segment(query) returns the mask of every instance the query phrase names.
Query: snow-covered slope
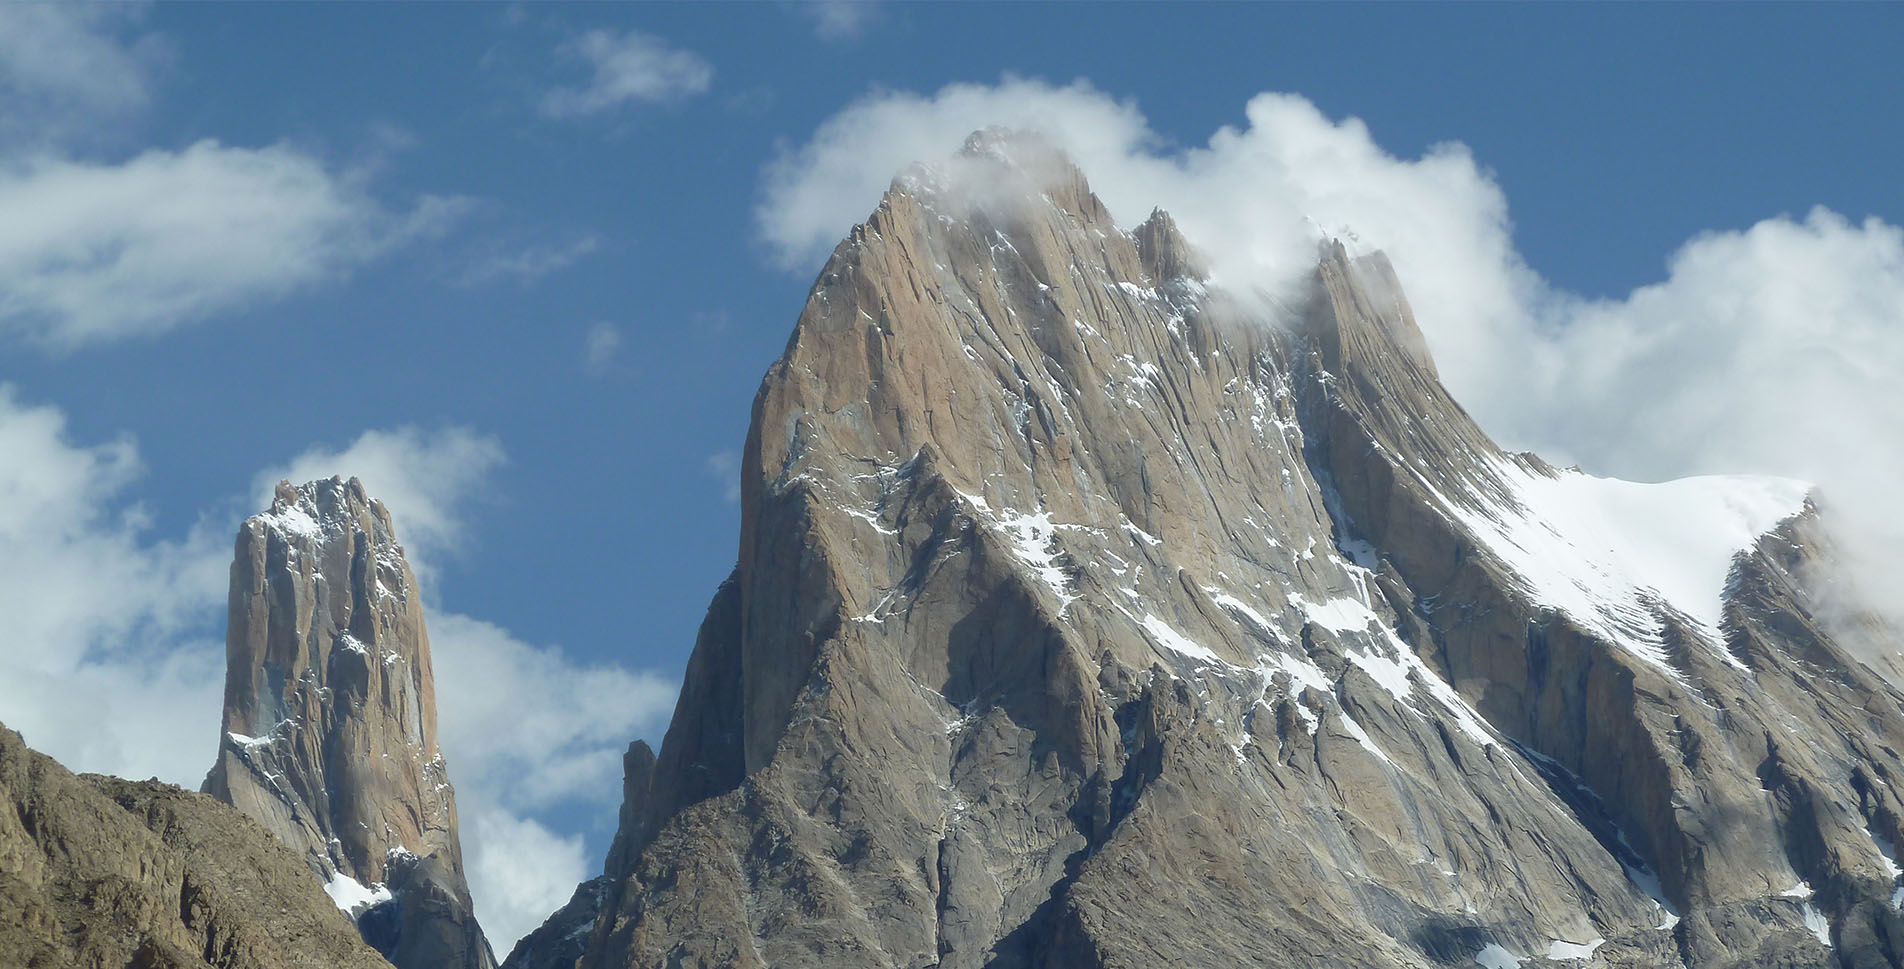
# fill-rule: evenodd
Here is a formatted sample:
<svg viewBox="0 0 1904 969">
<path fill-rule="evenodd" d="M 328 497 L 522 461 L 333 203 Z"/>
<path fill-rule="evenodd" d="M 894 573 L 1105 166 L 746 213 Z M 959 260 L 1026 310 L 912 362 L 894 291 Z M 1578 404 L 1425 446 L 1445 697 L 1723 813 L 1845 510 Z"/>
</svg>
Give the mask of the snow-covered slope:
<svg viewBox="0 0 1904 969">
<path fill-rule="evenodd" d="M 1797 480 L 1758 476 L 1701 476 L 1656 483 L 1639 483 L 1595 476 L 1575 470 L 1553 470 L 1538 462 L 1489 456 L 1470 470 L 1473 487 L 1457 495 L 1442 494 L 1423 480 L 1440 506 L 1504 563 L 1536 602 L 1561 610 L 1594 633 L 1627 646 L 1656 666 L 1670 671 L 1662 640 L 1662 608 L 1684 619 L 1721 657 L 1738 664 L 1723 647 L 1722 610 L 1726 581 L 1737 556 L 1748 553 L 1781 522 L 1805 512 L 1810 486 Z"/>
</svg>

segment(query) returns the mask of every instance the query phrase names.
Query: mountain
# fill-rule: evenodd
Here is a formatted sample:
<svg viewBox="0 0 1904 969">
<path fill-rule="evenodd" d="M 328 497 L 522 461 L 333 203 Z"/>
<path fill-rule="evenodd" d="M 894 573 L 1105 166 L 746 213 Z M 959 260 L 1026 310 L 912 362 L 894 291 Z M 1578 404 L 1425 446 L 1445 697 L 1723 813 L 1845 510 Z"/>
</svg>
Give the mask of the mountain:
<svg viewBox="0 0 1904 969">
<path fill-rule="evenodd" d="M 361 939 L 309 875 L 305 860 L 247 817 L 210 798 L 153 781 L 137 782 L 93 775 L 75 776 L 49 758 L 27 748 L 20 736 L 0 726 L 0 965 L 25 969 L 76 969 L 111 966 L 132 969 L 389 969 L 389 964 Z"/>
<path fill-rule="evenodd" d="M 281 482 L 269 511 L 247 519 L 239 531 L 231 574 L 225 700 L 218 758 L 203 790 L 248 815 L 300 854 L 339 908 L 353 917 L 363 935 L 399 969 L 490 969 L 495 962 L 473 914 L 458 839 L 454 793 L 437 741 L 433 674 L 420 594 L 387 511 L 354 479 L 330 478 L 295 487 Z"/>
<path fill-rule="evenodd" d="M 1644 485 L 1605 479 L 1499 449 L 1444 390 L 1394 271 L 1384 256 L 1324 243 L 1305 291 L 1282 300 L 1224 291 L 1166 213 L 1121 229 L 1072 163 L 1033 136 L 986 130 L 947 165 L 910 169 L 832 254 L 756 400 L 745 450 L 738 565 L 708 606 L 666 739 L 645 778 L 632 771 L 616 851 L 539 944 L 519 948 L 510 966 L 568 965 L 563 939 L 583 967 L 1401 967 L 1567 963 L 1585 966 L 1894 966 L 1904 963 L 1904 895 L 1893 847 L 1904 834 L 1904 697 L 1835 642 L 1817 614 L 1831 555 L 1822 513 L 1801 482 L 1721 476 Z"/>
</svg>

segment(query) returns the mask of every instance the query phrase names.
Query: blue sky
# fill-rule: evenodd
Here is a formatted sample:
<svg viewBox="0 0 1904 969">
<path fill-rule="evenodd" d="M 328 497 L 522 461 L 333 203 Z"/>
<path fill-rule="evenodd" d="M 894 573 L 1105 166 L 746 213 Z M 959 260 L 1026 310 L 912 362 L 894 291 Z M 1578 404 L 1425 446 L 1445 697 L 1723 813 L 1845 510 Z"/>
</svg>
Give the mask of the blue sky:
<svg viewBox="0 0 1904 969">
<path fill-rule="evenodd" d="M 1384 181 L 1338 209 L 1349 214 L 1451 205 L 1474 229 L 1443 248 L 1415 224 L 1356 217 L 1372 244 L 1417 254 L 1418 310 L 1452 381 L 1492 431 L 1607 471 L 1647 476 L 1725 469 L 1803 474 L 1857 492 L 1860 466 L 1893 467 L 1900 437 L 1890 364 L 1904 361 L 1899 315 L 1904 5 L 813 5 L 760 4 L 297 4 L 0 8 L 0 346 L 0 537 L 20 577 L 11 607 L 42 617 L 0 648 L 0 666 L 34 689 L 0 690 L 0 719 L 79 768 L 153 774 L 191 785 L 213 757 L 217 707 L 199 710 L 222 631 L 223 568 L 233 529 L 274 472 L 357 472 L 386 497 L 423 565 L 440 665 L 465 664 L 465 683 L 534 683 L 533 696 L 439 697 L 464 808 L 480 910 L 500 949 L 600 859 L 613 824 L 618 747 L 634 734 L 658 741 L 703 608 L 735 559 L 734 463 L 761 373 L 780 351 L 829 240 L 870 209 L 909 145 L 952 144 L 1006 101 L 1070 113 L 1077 139 L 1115 131 L 1103 165 L 1170 164 L 1190 212 L 1247 178 L 1254 155 L 1211 148 L 1224 125 L 1271 140 L 1311 133 Z M 1819 332 L 1841 333 L 1875 362 L 1857 429 L 1876 454 L 1822 458 L 1764 442 L 1802 438 L 1801 429 L 1744 415 Z M 564 778 L 539 799 L 504 785 L 537 751 L 483 739 L 483 716 L 543 722 Z M 1662 415 L 1616 405 L 1691 373 L 1662 426 L 1721 443 L 1694 454 L 1631 430 Z M 1538 406 L 1507 408 L 1529 388 L 1497 376 L 1505 333 L 1551 361 Z M 160 732 L 61 717 L 77 697 L 106 698 L 101 721 L 170 718 Z M 1248 193 L 1309 192 L 1316 175 L 1294 164 Z M 1245 112 L 1261 92 L 1298 94 L 1316 112 L 1286 111 Z M 1592 360 L 1576 397 L 1552 390 L 1580 360 Z M 828 145 L 875 162 L 839 172 Z M 1846 307 L 1840 332 L 1803 308 Z M 623 698 L 605 726 L 574 722 Z M 1304 203 L 1332 213 L 1337 196 L 1315 190 Z M 1499 308 L 1460 300 L 1499 290 Z"/>
</svg>

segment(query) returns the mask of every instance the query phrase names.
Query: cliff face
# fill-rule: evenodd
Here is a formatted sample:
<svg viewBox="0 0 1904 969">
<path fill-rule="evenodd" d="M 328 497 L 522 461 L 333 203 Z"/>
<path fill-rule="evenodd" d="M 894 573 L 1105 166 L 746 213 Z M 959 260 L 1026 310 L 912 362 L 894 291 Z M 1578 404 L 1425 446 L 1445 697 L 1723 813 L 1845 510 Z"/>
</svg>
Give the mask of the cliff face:
<svg viewBox="0 0 1904 969">
<path fill-rule="evenodd" d="M 1898 865 L 1900 694 L 1839 649 L 1813 618 L 1806 563 L 1826 553 L 1804 485 L 1776 479 L 1710 478 L 1646 485 L 1597 478 L 1500 451 L 1444 391 L 1388 261 L 1323 246 L 1308 294 L 1284 311 L 1233 300 L 1202 278 L 1196 252 L 1162 213 L 1125 233 L 1065 160 L 1032 138 L 979 134 L 951 167 L 910 171 L 835 251 L 756 401 L 745 456 L 739 565 L 708 608 L 671 726 L 645 789 L 632 788 L 580 966 L 1506 966 L 1545 959 L 1618 966 L 1884 966 L 1904 961 Z"/>
<path fill-rule="evenodd" d="M 297 487 L 281 483 L 269 512 L 248 519 L 239 532 L 232 572 L 223 732 L 217 761 L 206 781 L 206 792 L 240 809 L 300 853 L 339 906 L 355 918 L 364 936 L 401 969 L 487 968 L 494 963 L 472 913 L 457 835 L 454 795 L 436 739 L 433 680 L 421 599 L 386 510 L 355 481 L 334 478 Z"/>
<path fill-rule="evenodd" d="M 0 726 L 0 965 L 33 969 L 121 966 L 143 969 L 389 969 L 389 964 L 362 940 L 310 876 L 303 859 L 249 819 L 212 799 L 162 784 L 73 775 L 45 756 L 29 750 L 16 734 Z"/>
</svg>

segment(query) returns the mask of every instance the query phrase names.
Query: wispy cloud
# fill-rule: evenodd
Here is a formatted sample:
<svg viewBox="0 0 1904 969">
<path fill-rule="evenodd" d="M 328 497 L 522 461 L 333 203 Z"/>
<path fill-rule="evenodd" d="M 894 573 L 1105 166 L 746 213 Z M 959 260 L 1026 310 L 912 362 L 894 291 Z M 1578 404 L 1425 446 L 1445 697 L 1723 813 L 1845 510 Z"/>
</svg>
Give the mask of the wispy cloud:
<svg viewBox="0 0 1904 969">
<path fill-rule="evenodd" d="M 26 3 L 0 5 L 0 213 L 0 339 L 17 338 L 59 351 L 157 333 L 274 301 L 307 286 L 339 277 L 418 238 L 439 232 L 468 208 L 465 200 L 426 195 L 395 204 L 374 197 L 369 185 L 378 155 L 392 149 L 384 132 L 371 158 L 355 166 L 333 164 L 294 146 L 234 147 L 207 138 L 182 149 L 155 149 L 106 161 L 81 154 L 80 147 L 122 140 L 152 100 L 152 69 L 167 58 L 164 41 L 139 29 L 143 5 Z"/>
<path fill-rule="evenodd" d="M 623 342 L 621 331 L 610 323 L 597 322 L 588 330 L 584 340 L 584 367 L 591 376 L 600 376 L 605 373 L 613 362 Z"/>
<path fill-rule="evenodd" d="M 828 41 L 839 41 L 859 36 L 878 10 L 875 0 L 808 0 L 799 4 L 801 12 L 811 21 L 816 37 Z"/>
<path fill-rule="evenodd" d="M 697 53 L 669 46 L 663 39 L 635 30 L 620 33 L 595 28 L 562 45 L 559 52 L 564 59 L 585 68 L 589 76 L 581 85 L 556 88 L 546 93 L 540 103 L 541 113 L 552 118 L 569 118 L 595 114 L 636 102 L 670 102 L 707 91 L 715 74 L 712 65 Z"/>
<path fill-rule="evenodd" d="M 704 469 L 708 475 L 721 484 L 723 497 L 728 503 L 737 503 L 741 495 L 740 472 L 740 456 L 736 451 L 724 450 L 708 456 Z"/>
<path fill-rule="evenodd" d="M 45 141 L 71 136 L 88 125 L 144 107 L 150 98 L 151 74 L 165 47 L 156 36 L 135 33 L 143 8 L 135 4 L 0 3 L 0 138 Z"/>
<path fill-rule="evenodd" d="M 460 201 L 426 196 L 407 210 L 392 210 L 369 195 L 359 179 L 330 169 L 315 158 L 289 147 L 241 148 L 204 140 L 178 152 L 153 150 L 116 165 L 43 157 L 0 165 L 0 209 L 9 215 L 0 225 L 0 329 L 61 350 L 158 332 L 256 304 L 349 270 L 419 236 L 437 233 L 459 214 Z"/>
<path fill-rule="evenodd" d="M 518 248 L 505 248 L 499 245 L 475 259 L 456 280 L 460 285 L 473 287 L 503 280 L 525 286 L 572 265 L 600 249 L 601 239 L 595 235 L 585 235 L 564 243 L 534 243 Z"/>
</svg>

